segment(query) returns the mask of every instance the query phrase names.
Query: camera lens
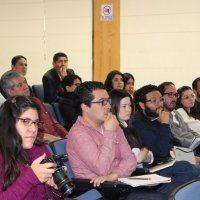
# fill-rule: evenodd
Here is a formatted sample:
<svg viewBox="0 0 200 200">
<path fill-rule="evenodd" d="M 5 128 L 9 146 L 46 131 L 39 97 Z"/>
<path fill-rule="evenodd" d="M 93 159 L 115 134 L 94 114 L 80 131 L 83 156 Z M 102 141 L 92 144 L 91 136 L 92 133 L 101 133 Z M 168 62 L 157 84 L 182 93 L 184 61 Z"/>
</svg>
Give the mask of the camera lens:
<svg viewBox="0 0 200 200">
<path fill-rule="evenodd" d="M 54 180 L 54 181 L 63 195 L 64 196 L 66 197 L 71 194 L 74 190 L 75 189 L 75 185 L 73 184 L 71 179 L 66 175 L 66 171 L 62 168 L 64 167 L 58 167 L 58 169 L 57 167 L 53 176 Z"/>
</svg>

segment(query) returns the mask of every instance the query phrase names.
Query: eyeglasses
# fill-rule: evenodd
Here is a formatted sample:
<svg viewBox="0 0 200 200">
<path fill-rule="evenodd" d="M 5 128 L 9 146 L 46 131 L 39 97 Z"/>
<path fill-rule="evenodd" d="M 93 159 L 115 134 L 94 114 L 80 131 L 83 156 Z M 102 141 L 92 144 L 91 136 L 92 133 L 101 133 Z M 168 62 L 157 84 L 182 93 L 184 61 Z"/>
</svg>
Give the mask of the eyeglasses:
<svg viewBox="0 0 200 200">
<path fill-rule="evenodd" d="M 39 120 L 34 121 L 28 118 L 15 118 L 22 121 L 25 126 L 31 126 L 33 123 L 36 127 L 40 127 L 42 124 L 42 122 L 38 121 Z"/>
<path fill-rule="evenodd" d="M 154 104 L 157 104 L 164 101 L 163 97 L 158 98 L 154 97 L 151 98 L 151 99 L 144 101 L 146 102 L 150 102 Z"/>
<path fill-rule="evenodd" d="M 189 100 L 190 98 L 194 99 L 196 97 L 195 94 L 190 94 L 192 95 L 189 95 L 182 97 L 182 100 Z"/>
<path fill-rule="evenodd" d="M 179 94 L 177 93 L 170 92 L 168 93 L 163 93 L 163 95 L 168 95 L 169 98 L 174 98 L 172 97 L 179 98 Z"/>
<path fill-rule="evenodd" d="M 105 106 L 109 103 L 111 106 L 111 99 L 109 97 L 108 99 L 104 99 L 97 101 L 93 101 L 90 103 L 98 103 L 102 105 L 103 106 Z"/>
</svg>

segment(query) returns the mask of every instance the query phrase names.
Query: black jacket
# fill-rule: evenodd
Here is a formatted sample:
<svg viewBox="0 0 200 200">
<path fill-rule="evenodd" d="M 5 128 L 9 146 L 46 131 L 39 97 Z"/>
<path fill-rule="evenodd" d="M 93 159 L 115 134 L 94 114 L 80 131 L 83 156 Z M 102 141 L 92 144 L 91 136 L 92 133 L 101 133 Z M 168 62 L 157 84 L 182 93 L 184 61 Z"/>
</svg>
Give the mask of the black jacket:
<svg viewBox="0 0 200 200">
<path fill-rule="evenodd" d="M 62 99 L 60 101 L 59 105 L 60 111 L 62 115 L 65 122 L 65 127 L 68 132 L 77 119 L 78 115 L 76 107 L 76 101 L 77 99 L 75 93 L 71 92 L 67 92 L 65 91 L 62 95 Z"/>
<path fill-rule="evenodd" d="M 54 102 L 58 102 L 60 96 L 62 92 L 61 80 L 58 74 L 54 68 L 48 70 L 44 75 L 42 79 L 44 91 L 44 101 L 49 103 Z M 74 71 L 72 69 L 68 69 L 67 72 L 67 74 L 74 74 Z"/>
</svg>

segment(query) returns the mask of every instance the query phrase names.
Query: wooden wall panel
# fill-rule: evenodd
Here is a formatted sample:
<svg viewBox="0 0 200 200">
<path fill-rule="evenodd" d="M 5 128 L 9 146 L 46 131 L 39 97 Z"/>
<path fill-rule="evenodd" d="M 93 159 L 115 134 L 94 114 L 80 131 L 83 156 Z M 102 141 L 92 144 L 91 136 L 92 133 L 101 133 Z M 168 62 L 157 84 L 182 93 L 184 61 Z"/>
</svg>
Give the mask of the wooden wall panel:
<svg viewBox="0 0 200 200">
<path fill-rule="evenodd" d="M 93 80 L 105 82 L 104 81 L 107 75 L 110 71 L 115 69 L 119 70 L 120 68 L 120 0 L 93 0 Z M 111 5 L 110 7 L 112 11 L 112 15 L 111 16 L 107 13 L 109 12 L 109 9 L 107 10 L 108 12 L 102 12 L 102 8 L 104 7 L 106 9 L 105 5 Z M 109 17 L 113 18 L 110 20 L 102 20 L 102 17 L 106 18 L 104 17 L 108 14 L 108 15 L 108 19 Z"/>
</svg>

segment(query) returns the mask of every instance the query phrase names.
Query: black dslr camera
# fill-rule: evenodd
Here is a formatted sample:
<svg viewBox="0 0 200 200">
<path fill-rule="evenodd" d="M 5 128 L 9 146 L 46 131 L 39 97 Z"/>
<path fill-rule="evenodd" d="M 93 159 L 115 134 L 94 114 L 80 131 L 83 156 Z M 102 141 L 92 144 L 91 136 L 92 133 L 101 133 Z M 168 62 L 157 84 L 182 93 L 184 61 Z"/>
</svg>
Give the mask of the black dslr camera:
<svg viewBox="0 0 200 200">
<path fill-rule="evenodd" d="M 62 162 L 67 160 L 67 155 L 63 154 L 61 155 L 52 155 L 52 157 L 47 158 L 43 159 L 41 163 L 45 163 L 52 162 L 56 164 L 56 167 L 54 167 L 55 171 L 53 175 L 53 178 L 55 183 L 58 187 L 58 188 L 61 192 L 64 197 L 66 197 L 73 193 L 74 189 L 75 191 L 75 186 L 70 178 L 68 177 L 64 168 L 64 163 Z"/>
</svg>

